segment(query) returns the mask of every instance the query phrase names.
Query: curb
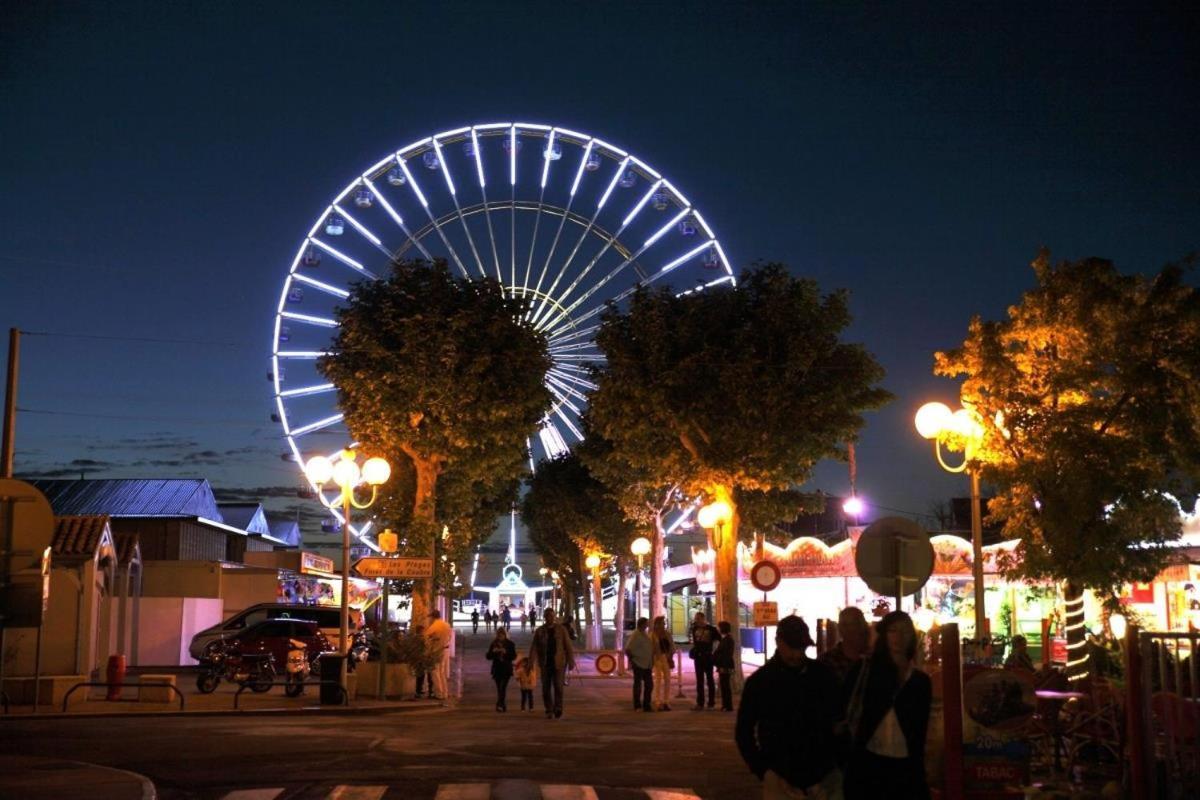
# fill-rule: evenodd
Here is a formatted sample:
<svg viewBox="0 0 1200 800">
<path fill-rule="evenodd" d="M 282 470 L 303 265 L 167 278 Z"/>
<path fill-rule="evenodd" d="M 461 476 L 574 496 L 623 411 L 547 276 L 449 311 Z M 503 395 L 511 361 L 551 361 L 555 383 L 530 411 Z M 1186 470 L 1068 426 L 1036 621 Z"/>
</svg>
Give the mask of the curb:
<svg viewBox="0 0 1200 800">
<path fill-rule="evenodd" d="M 72 765 L 103 774 L 113 774 L 129 778 L 129 783 L 137 785 L 140 800 L 157 800 L 157 790 L 154 784 L 147 776 L 128 770 L 71 759 L 67 759 L 21 756 L 14 756 L 13 759 L 19 761 L 32 762 L 31 766 L 34 770 L 45 765 Z M 0 792 L 4 791 L 4 783 L 0 780 Z"/>
<path fill-rule="evenodd" d="M 328 708 L 314 707 L 298 708 L 205 710 L 189 711 L 143 711 L 111 712 L 107 711 L 55 713 L 25 713 L 0 716 L 0 720 L 36 720 L 51 721 L 77 719 L 161 718 L 166 717 L 215 717 L 276 716 L 280 715 L 299 716 L 352 716 L 359 715 L 378 716 L 428 711 L 441 712 L 451 710 L 457 706 L 427 706 L 374 707 L 347 707 L 335 706 Z"/>
</svg>

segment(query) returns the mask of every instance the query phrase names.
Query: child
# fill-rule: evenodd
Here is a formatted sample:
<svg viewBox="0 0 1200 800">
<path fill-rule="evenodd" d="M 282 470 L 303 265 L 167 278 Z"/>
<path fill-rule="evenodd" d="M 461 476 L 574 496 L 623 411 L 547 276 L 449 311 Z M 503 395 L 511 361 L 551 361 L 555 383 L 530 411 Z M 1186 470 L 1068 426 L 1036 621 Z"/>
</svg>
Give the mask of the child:
<svg viewBox="0 0 1200 800">
<path fill-rule="evenodd" d="M 726 621 L 722 621 L 717 625 L 721 637 L 716 647 L 713 658 L 713 664 L 718 670 L 719 683 L 721 698 L 721 711 L 733 712 L 731 678 L 734 665 L 734 643 L 731 633 L 731 624 Z"/>
<path fill-rule="evenodd" d="M 516 673 L 520 689 L 521 703 L 521 710 L 526 710 L 526 703 L 528 703 L 528 710 L 532 711 L 534 707 L 534 689 L 539 679 L 536 661 L 527 657 L 521 657 L 516 664 Z"/>
</svg>

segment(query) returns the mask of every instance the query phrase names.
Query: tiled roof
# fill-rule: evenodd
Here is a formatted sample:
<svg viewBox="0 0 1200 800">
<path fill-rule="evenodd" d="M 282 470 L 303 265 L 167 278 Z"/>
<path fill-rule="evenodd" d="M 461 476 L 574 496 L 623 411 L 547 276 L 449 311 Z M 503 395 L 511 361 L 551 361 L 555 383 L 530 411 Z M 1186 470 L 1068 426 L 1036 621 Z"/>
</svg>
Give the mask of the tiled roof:
<svg viewBox="0 0 1200 800">
<path fill-rule="evenodd" d="M 208 481 L 203 479 L 122 479 L 68 480 L 36 479 L 29 481 L 47 497 L 55 513 L 59 515 L 85 515 L 104 514 L 115 517 L 202 517 L 216 521 L 223 521 Z"/>
<path fill-rule="evenodd" d="M 105 515 L 80 515 L 78 516 L 56 516 L 55 521 L 55 530 L 51 545 L 54 556 L 92 556 L 102 541 L 109 524 L 109 517 Z"/>
<path fill-rule="evenodd" d="M 271 535 L 271 531 L 260 503 L 219 503 L 218 507 L 225 524 L 253 533 Z"/>
<path fill-rule="evenodd" d="M 117 559 L 119 564 L 126 564 L 130 562 L 137 551 L 140 540 L 138 533 L 122 532 L 113 532 L 114 545 L 117 553 Z"/>
</svg>

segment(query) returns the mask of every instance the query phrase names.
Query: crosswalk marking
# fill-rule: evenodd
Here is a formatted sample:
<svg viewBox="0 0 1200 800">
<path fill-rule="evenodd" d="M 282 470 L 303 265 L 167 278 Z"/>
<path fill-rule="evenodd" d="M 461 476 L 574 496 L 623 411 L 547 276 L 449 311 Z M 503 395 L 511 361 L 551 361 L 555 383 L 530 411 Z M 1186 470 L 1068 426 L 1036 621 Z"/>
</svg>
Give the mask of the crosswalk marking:
<svg viewBox="0 0 1200 800">
<path fill-rule="evenodd" d="M 285 791 L 283 787 L 273 787 L 272 788 L 246 789 L 236 790 L 225 794 L 222 800 L 274 800 Z"/>
<path fill-rule="evenodd" d="M 541 788 L 543 800 L 598 800 L 595 789 L 591 786 L 573 785 L 561 785 L 543 784 Z"/>
<path fill-rule="evenodd" d="M 491 794 L 491 785 L 486 783 L 463 783 L 459 784 L 443 784 L 439 786 L 435 800 L 490 800 Z"/>
<path fill-rule="evenodd" d="M 328 800 L 380 800 L 388 790 L 389 786 L 360 786 L 338 785 L 328 796 Z"/>
</svg>

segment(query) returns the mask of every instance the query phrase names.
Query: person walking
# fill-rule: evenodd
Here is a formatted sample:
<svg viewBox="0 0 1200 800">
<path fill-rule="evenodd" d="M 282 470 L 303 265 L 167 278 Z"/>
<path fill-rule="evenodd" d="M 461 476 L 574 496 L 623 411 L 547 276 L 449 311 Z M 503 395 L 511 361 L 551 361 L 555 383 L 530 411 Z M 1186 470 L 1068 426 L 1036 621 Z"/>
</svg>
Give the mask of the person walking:
<svg viewBox="0 0 1200 800">
<path fill-rule="evenodd" d="M 515 645 L 508 637 L 506 629 L 500 627 L 490 645 L 485 657 L 491 661 L 491 674 L 497 688 L 497 695 L 496 712 L 506 712 L 506 690 L 512 676 L 516 657 Z"/>
<path fill-rule="evenodd" d="M 925 774 L 924 751 L 932 697 L 932 685 L 929 676 L 915 668 L 916 632 L 911 618 L 901 610 L 886 615 L 878 624 L 876 642 L 870 657 L 851 670 L 846 681 L 850 689 L 846 713 L 852 744 L 846 773 L 845 800 L 866 800 L 885 796 L 921 800 L 930 796 Z"/>
<path fill-rule="evenodd" d="M 448 684 L 450 649 L 453 632 L 448 623 L 444 622 L 440 610 L 434 609 L 428 614 L 431 621 L 426 630 L 426 636 L 430 643 L 430 649 L 435 653 L 441 654 L 437 664 L 431 672 L 434 697 L 444 703 L 448 700 Z"/>
<path fill-rule="evenodd" d="M 707 686 L 707 708 L 714 708 L 716 691 L 713 670 L 713 656 L 715 644 L 719 638 L 719 630 L 708 622 L 703 612 L 696 612 L 690 632 L 691 648 L 688 656 L 693 660 L 696 680 L 696 699 L 695 710 L 704 710 L 706 703 L 705 687 Z"/>
<path fill-rule="evenodd" d="M 855 606 L 842 609 L 838 616 L 838 643 L 819 657 L 820 661 L 830 668 L 838 678 L 839 685 L 844 686 L 850 670 L 867 657 L 869 651 L 870 635 L 870 628 L 861 610 Z"/>
<path fill-rule="evenodd" d="M 479 613 L 478 608 L 474 608 L 471 615 L 472 630 L 473 634 L 477 634 L 480 617 Z"/>
<path fill-rule="evenodd" d="M 789 800 L 793 798 L 832 800 L 841 796 L 841 774 L 837 766 L 834 728 L 840 709 L 836 677 L 827 666 L 807 657 L 806 651 L 813 643 L 807 624 L 799 617 L 792 615 L 780 620 L 776 630 L 776 652 L 765 664 L 746 679 L 737 716 L 735 739 L 740 754 L 751 771 L 762 780 L 763 800 Z M 908 797 L 904 795 L 882 792 L 874 797 Z"/>
<path fill-rule="evenodd" d="M 521 607 L 520 614 L 520 620 L 522 633 L 526 630 L 526 627 L 528 619 L 527 613 L 525 609 Z"/>
<path fill-rule="evenodd" d="M 536 628 L 537 620 L 537 611 L 536 607 L 531 606 L 528 611 L 528 617 L 530 629 L 532 630 Z"/>
<path fill-rule="evenodd" d="M 652 697 L 654 682 L 652 670 L 655 644 L 649 634 L 649 620 L 643 616 L 637 620 L 635 629 L 625 641 L 624 652 L 633 673 L 633 707 L 635 711 L 652 711 Z"/>
<path fill-rule="evenodd" d="M 534 696 L 533 691 L 539 680 L 539 673 L 536 662 L 531 657 L 521 657 L 516 664 L 516 675 L 520 689 L 521 703 L 521 710 L 534 710 Z"/>
<path fill-rule="evenodd" d="M 652 668 L 654 693 L 654 710 L 659 711 L 669 711 L 670 683 L 676 648 L 666 625 L 665 616 L 656 616 L 651 629 L 651 638 L 654 643 L 654 651 Z"/>
<path fill-rule="evenodd" d="M 561 718 L 563 711 L 563 693 L 566 671 L 575 669 L 575 662 L 571 639 L 563 625 L 557 623 L 553 609 L 547 608 L 543 614 L 544 623 L 534 633 L 529 655 L 541 672 L 542 692 L 543 704 L 547 718 Z"/>
<path fill-rule="evenodd" d="M 426 672 L 422 663 L 417 663 L 414 667 L 416 685 L 413 700 L 419 700 L 424 696 L 433 697 L 433 682 L 432 675 Z M 416 636 L 427 648 L 432 645 L 425 636 L 425 626 L 419 624 L 414 626 L 412 635 Z"/>
<path fill-rule="evenodd" d="M 735 644 L 731 632 L 730 622 L 722 620 L 718 625 L 720 638 L 714 651 L 713 664 L 717 671 L 721 697 L 721 710 L 727 712 L 733 712 L 732 693 L 732 673 L 735 666 L 734 653 Z"/>
<path fill-rule="evenodd" d="M 509 607 L 506 606 L 502 608 L 501 617 L 502 626 L 507 630 L 511 628 L 512 617 L 512 613 Z"/>
</svg>

